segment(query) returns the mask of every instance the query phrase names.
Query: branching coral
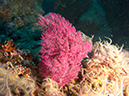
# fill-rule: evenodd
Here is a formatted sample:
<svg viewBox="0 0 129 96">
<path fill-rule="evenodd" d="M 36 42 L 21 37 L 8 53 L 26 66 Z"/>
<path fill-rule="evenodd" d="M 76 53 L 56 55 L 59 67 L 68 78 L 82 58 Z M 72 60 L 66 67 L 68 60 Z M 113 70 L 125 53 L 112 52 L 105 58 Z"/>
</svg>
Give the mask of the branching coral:
<svg viewBox="0 0 129 96">
<path fill-rule="evenodd" d="M 111 42 L 105 41 L 102 44 L 101 40 L 100 42 L 96 42 L 94 45 L 94 50 L 92 55 L 91 58 L 90 58 L 83 62 L 82 75 L 82 81 L 80 82 L 81 86 L 81 91 L 80 93 L 84 95 L 91 95 L 91 94 L 95 96 L 105 96 L 109 95 L 114 96 L 129 96 L 124 94 L 129 94 L 126 90 L 128 90 L 129 80 L 129 66 L 128 64 L 129 60 L 128 51 L 122 51 L 123 47 L 118 47 L 114 45 L 111 45 Z"/>
<path fill-rule="evenodd" d="M 81 33 L 79 30 L 76 34 L 76 30 L 75 27 L 70 24 L 69 21 L 65 20 L 65 18 L 60 15 L 53 13 L 48 13 L 50 14 L 43 17 L 41 14 L 38 23 L 39 24 L 45 29 L 43 34 L 42 35 L 42 42 L 40 43 L 42 46 L 41 48 L 42 58 L 40 61 L 39 67 L 39 71 L 41 75 L 47 77 L 49 76 L 54 80 L 60 83 L 62 84 L 60 85 L 68 84 L 73 79 L 77 78 L 78 73 L 80 70 L 81 64 L 81 60 L 85 57 L 87 56 L 88 52 L 90 52 L 92 49 L 92 44 L 88 41 L 90 40 L 83 41 L 81 40 L 82 36 L 81 37 Z"/>
</svg>

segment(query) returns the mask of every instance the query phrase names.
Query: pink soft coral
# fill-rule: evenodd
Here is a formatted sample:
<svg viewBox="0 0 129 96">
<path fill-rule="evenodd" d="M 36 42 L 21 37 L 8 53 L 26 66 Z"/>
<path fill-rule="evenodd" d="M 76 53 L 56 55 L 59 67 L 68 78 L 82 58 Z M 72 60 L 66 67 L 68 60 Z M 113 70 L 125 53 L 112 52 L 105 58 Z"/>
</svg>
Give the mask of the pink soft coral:
<svg viewBox="0 0 129 96">
<path fill-rule="evenodd" d="M 42 41 L 40 44 L 42 45 L 41 49 L 42 57 L 38 66 L 39 67 L 39 71 L 41 75 L 47 77 L 49 76 L 54 80 L 60 83 L 62 84 L 60 85 L 69 84 L 70 80 L 77 78 L 78 73 L 80 70 L 81 65 L 81 61 L 92 49 L 92 45 L 93 44 L 89 43 L 89 40 L 83 41 L 81 41 L 81 33 L 79 30 L 76 34 L 76 30 L 75 27 L 70 24 L 69 21 L 65 20 L 65 18 L 60 15 L 53 13 L 48 13 L 50 14 L 43 17 L 41 14 L 38 23 L 39 24 L 45 29 L 42 35 Z"/>
</svg>

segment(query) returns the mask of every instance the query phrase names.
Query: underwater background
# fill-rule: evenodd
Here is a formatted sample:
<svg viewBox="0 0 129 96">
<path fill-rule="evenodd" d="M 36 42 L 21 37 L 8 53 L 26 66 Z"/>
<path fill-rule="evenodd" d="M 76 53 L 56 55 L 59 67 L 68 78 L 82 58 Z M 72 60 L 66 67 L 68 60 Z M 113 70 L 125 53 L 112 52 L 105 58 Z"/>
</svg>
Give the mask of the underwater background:
<svg viewBox="0 0 129 96">
<path fill-rule="evenodd" d="M 42 24 L 37 23 L 40 17 L 40 15 L 45 16 L 49 18 L 50 13 L 55 13 L 62 16 L 72 24 L 76 29 L 76 31 L 80 31 L 84 33 L 87 39 L 92 38 L 92 44 L 96 47 L 93 47 L 93 54 L 90 56 L 97 60 L 101 62 L 101 65 L 103 65 L 102 61 L 107 60 L 106 64 L 107 63 L 117 64 L 122 61 L 124 57 L 128 58 L 124 61 L 127 63 L 129 62 L 128 60 L 129 56 L 128 57 L 129 39 L 129 0 L 0 0 L 0 46 L 1 44 L 0 51 L 0 78 L 8 77 L 4 76 L 13 70 L 13 75 L 9 73 L 10 79 L 13 78 L 15 82 L 11 83 L 11 86 L 13 86 L 13 83 L 17 83 L 20 88 L 25 88 L 24 92 L 18 93 L 12 89 L 8 94 L 12 91 L 13 95 L 8 96 L 22 96 L 32 96 L 33 92 L 37 95 L 33 95 L 35 96 L 56 96 L 58 95 L 42 95 L 48 92 L 42 94 L 42 92 L 40 84 L 45 84 L 41 86 L 45 89 L 48 84 L 49 80 L 53 84 L 56 84 L 53 88 L 57 87 L 57 86 L 56 82 L 50 79 L 43 79 L 38 73 L 39 68 L 37 66 L 39 63 L 41 57 L 43 58 L 40 53 L 42 44 L 41 45 L 42 39 L 42 35 L 45 28 L 43 28 Z M 89 96 L 87 95 L 77 95 L 82 94 L 84 90 L 80 92 L 74 87 L 68 90 L 76 89 L 70 93 L 67 89 L 67 91 L 63 93 L 57 88 L 59 93 L 59 96 Z M 127 88 L 124 87 L 124 92 L 122 91 L 124 95 L 117 94 L 119 96 L 129 96 L 129 87 Z M 86 63 L 90 65 L 91 62 L 88 57 L 89 62 L 84 61 L 84 68 L 87 68 Z M 82 76 L 86 74 L 83 72 L 79 78 L 82 78 L 76 82 L 83 82 Z M 104 59 L 98 59 L 102 57 L 94 57 L 100 52 Z M 2 96 L 8 95 L 2 90 L 0 94 Z M 119 71 L 126 73 L 119 65 Z M 23 79 L 25 78 L 19 79 L 23 76 L 32 78 L 30 79 Z M 127 49 L 126 51 L 122 52 L 122 56 L 119 51 L 123 49 Z M 108 40 L 109 42 L 100 43 L 101 40 Z M 109 59 L 112 58 L 111 62 L 104 58 L 110 56 Z M 25 81 L 22 86 L 18 83 L 23 81 L 22 80 L 26 80 Z M 19 72 L 17 77 L 13 76 L 15 73 Z M 125 80 L 124 84 L 127 83 L 129 82 L 129 78 L 127 78 L 127 82 Z M 30 95 L 20 95 L 26 92 Z M 116 46 L 121 46 L 124 45 L 124 47 L 120 47 L 116 48 Z M 117 73 L 116 68 L 112 67 L 115 71 Z M 91 93 L 89 93 L 93 96 L 98 96 Z M 51 89 L 51 93 L 56 91 Z M 28 84 L 32 84 L 33 85 L 28 87 Z M 112 49 L 107 49 L 105 46 L 106 46 Z M 1 82 L 0 81 L 0 86 L 3 86 Z M 39 86 L 36 90 L 35 86 Z M 93 61 L 95 64 L 98 61 Z M 108 71 L 105 71 L 105 74 L 107 74 Z M 35 82 L 39 82 L 36 85 Z M 105 94 L 100 96 L 106 96 Z M 113 50 L 114 53 L 110 52 Z M 83 76 L 87 79 L 88 77 Z M 12 79 L 11 80 L 8 82 L 12 82 Z M 116 96 L 114 95 L 108 95 L 111 96 Z M 109 45 L 112 43 L 114 45 Z M 86 71 L 81 69 L 81 71 Z M 111 71 L 114 76 L 113 71 Z M 114 63 L 114 61 L 118 61 L 116 62 Z M 99 70 L 95 70 L 96 72 Z M 112 80 L 115 78 L 111 78 Z M 42 83 L 42 79 L 44 82 Z M 15 70 L 14 65 L 16 68 Z M 129 71 L 129 69 L 126 70 Z M 82 64 L 83 66 L 83 61 Z M 127 67 L 129 66 L 124 66 Z M 43 83 L 46 82 L 48 83 Z M 112 82 L 107 82 L 110 83 Z M 78 87 L 81 88 L 83 87 Z"/>
<path fill-rule="evenodd" d="M 104 39 L 104 36 L 111 38 L 113 40 L 113 44 L 117 44 L 121 46 L 123 44 L 124 44 L 124 48 L 128 48 L 129 46 L 128 40 L 129 32 L 129 11 L 128 13 L 129 7 L 128 8 L 129 1 L 127 0 L 123 0 L 125 1 L 119 0 L 10 0 L 0 0 L 0 41 L 1 45 L 6 39 L 13 39 L 18 46 L 18 47 L 31 50 L 34 54 L 38 54 L 36 52 L 40 50 L 40 46 L 37 44 L 41 42 L 41 39 L 42 29 L 37 23 L 40 14 L 44 15 L 49 13 L 50 12 L 54 12 L 63 16 L 73 24 L 77 30 L 79 30 L 86 34 L 86 35 L 92 37 L 90 36 L 94 35 L 93 42 L 98 40 L 98 38 Z"/>
</svg>

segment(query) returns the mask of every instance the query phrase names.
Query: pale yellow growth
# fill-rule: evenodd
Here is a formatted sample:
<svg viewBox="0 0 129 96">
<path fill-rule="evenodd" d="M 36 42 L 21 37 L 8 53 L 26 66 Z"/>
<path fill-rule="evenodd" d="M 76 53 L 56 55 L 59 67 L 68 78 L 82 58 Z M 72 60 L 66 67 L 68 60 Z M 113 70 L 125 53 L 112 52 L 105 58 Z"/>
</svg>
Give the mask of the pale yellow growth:
<svg viewBox="0 0 129 96">
<path fill-rule="evenodd" d="M 100 39 L 100 41 L 95 43 L 93 49 L 93 53 L 91 58 L 87 59 L 87 61 L 83 64 L 84 68 L 82 68 L 82 74 L 83 78 L 80 84 L 81 84 L 81 92 L 79 93 L 83 94 L 81 96 L 117 96 L 128 96 L 129 94 L 129 57 L 129 52 L 124 50 L 123 51 L 123 46 L 119 47 L 112 44 L 111 45 L 112 41 L 109 37 L 110 42 L 106 41 L 103 41 L 103 43 Z M 85 72 L 85 73 L 83 72 L 84 70 Z M 125 92 L 125 95 L 124 94 Z"/>
<path fill-rule="evenodd" d="M 29 94 L 30 92 L 31 96 L 33 96 L 33 93 L 35 89 L 35 81 L 32 79 L 27 77 L 23 77 L 21 78 L 17 75 L 12 74 L 12 71 L 10 70 L 8 70 L 1 66 L 4 66 L 0 64 L 1 68 L 0 66 L 0 96 L 13 96 L 12 91 L 13 91 L 20 95 L 18 92 L 19 91 L 18 88 L 22 89 L 22 91 L 23 89 L 25 94 Z"/>
</svg>

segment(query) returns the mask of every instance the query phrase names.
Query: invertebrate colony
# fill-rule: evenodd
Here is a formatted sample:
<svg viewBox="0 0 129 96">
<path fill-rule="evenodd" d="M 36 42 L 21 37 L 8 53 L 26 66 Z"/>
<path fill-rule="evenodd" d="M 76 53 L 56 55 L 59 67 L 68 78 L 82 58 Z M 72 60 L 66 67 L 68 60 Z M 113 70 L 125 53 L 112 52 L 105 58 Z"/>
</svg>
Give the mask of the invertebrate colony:
<svg viewBox="0 0 129 96">
<path fill-rule="evenodd" d="M 127 50 L 123 50 L 123 46 L 121 47 L 111 44 L 111 40 L 109 38 L 110 42 L 106 41 L 99 41 L 94 43 L 94 46 L 92 52 L 85 58 L 81 61 L 82 66 L 77 79 L 71 80 L 68 85 L 60 86 L 60 84 L 52 79 L 51 77 L 43 78 L 38 79 L 38 75 L 40 77 L 38 73 L 34 74 L 35 71 L 38 70 L 31 58 L 31 55 L 29 50 L 20 50 L 15 44 L 12 40 L 6 41 L 0 48 L 0 96 L 10 95 L 17 96 L 59 96 L 90 96 L 129 96 L 129 53 Z"/>
<path fill-rule="evenodd" d="M 4 45 L 1 46 L 0 51 L 1 51 L 0 54 L 0 60 L 2 64 L 5 64 L 6 69 L 11 69 L 9 68 L 13 69 L 12 73 L 15 74 L 19 74 L 17 75 L 22 76 L 29 77 L 31 73 L 31 69 L 29 67 L 35 64 L 32 62 L 31 55 L 29 51 L 30 50 L 20 50 L 13 41 L 14 40 L 8 40 L 10 41 L 5 41 Z"/>
<path fill-rule="evenodd" d="M 82 62 L 83 66 L 82 71 L 82 81 L 80 82 L 81 86 L 81 94 L 83 94 L 83 96 L 90 96 L 88 95 L 97 96 L 128 96 L 129 94 L 129 88 L 128 90 L 129 82 L 129 56 L 129 52 L 125 50 L 123 50 L 123 45 L 122 47 L 118 47 L 114 45 L 111 44 L 112 41 L 110 39 L 110 42 L 106 41 L 102 42 L 100 41 L 95 43 L 94 46 L 93 52 L 91 56 L 87 59 Z"/>
<path fill-rule="evenodd" d="M 34 63 L 31 58 L 31 54 L 29 50 L 20 50 L 17 46 L 13 41 L 14 40 L 8 40 L 7 42 L 6 40 L 4 44 L 0 46 L 0 96 L 6 96 L 4 95 L 13 96 L 20 96 L 22 94 L 26 95 L 29 94 L 33 95 L 33 93 L 35 89 L 35 81 L 31 78 L 29 77 L 32 75 L 32 71 L 35 67 Z"/>
</svg>

